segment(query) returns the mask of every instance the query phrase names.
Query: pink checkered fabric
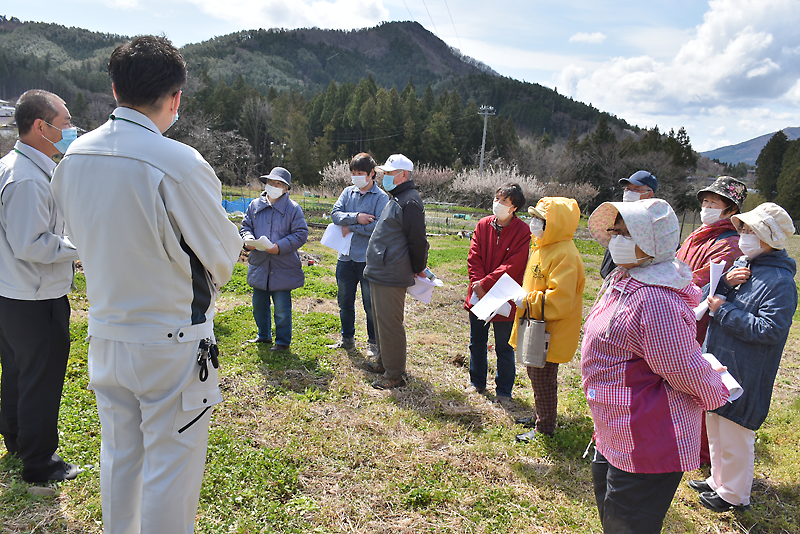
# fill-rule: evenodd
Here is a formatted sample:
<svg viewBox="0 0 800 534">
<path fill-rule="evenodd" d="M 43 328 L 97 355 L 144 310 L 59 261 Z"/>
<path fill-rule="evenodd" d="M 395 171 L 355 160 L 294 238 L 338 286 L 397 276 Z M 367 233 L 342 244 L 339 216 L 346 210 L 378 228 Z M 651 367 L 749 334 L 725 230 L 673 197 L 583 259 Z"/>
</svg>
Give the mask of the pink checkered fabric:
<svg viewBox="0 0 800 534">
<path fill-rule="evenodd" d="M 692 284 L 681 290 L 643 284 L 621 272 L 600 298 L 585 321 L 581 363 L 583 388 L 593 417 L 598 450 L 616 468 L 633 473 L 662 473 L 693 470 L 699 467 L 701 417 L 706 409 L 714 409 L 727 401 L 728 393 L 719 376 L 701 356 L 701 351 L 696 339 L 696 321 L 691 308 L 699 302 L 699 289 Z"/>
</svg>

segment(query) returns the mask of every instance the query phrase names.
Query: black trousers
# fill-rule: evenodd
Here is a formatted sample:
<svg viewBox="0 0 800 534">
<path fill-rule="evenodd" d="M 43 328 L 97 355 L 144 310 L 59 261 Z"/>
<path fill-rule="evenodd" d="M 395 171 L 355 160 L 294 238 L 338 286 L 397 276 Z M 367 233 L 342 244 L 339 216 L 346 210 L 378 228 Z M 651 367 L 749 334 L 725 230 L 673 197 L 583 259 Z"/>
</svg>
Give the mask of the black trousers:
<svg viewBox="0 0 800 534">
<path fill-rule="evenodd" d="M 595 496 L 604 534 L 657 534 L 661 532 L 663 522 L 682 477 L 682 472 L 654 474 L 628 473 L 613 466 L 596 450 L 592 463 L 592 473 Z"/>
<path fill-rule="evenodd" d="M 57 299 L 34 301 L 0 298 L 0 363 L 2 370 L 0 381 L 0 429 L 9 452 L 16 452 L 23 463 L 23 479 L 34 478 L 48 473 L 62 460 L 55 453 L 58 443 L 58 415 L 70 345 L 69 323 L 70 309 L 68 300 L 65 296 Z"/>
</svg>

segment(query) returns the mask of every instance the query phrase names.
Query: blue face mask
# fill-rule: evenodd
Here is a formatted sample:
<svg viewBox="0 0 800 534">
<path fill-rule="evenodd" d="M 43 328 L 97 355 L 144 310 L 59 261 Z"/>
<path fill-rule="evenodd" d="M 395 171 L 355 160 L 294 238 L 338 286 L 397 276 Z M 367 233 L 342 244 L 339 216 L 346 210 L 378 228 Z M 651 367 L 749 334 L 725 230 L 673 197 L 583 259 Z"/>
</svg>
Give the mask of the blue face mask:
<svg viewBox="0 0 800 534">
<path fill-rule="evenodd" d="M 383 187 L 386 191 L 390 191 L 394 189 L 396 186 L 393 181 L 395 177 L 387 173 L 388 174 L 384 174 L 382 182 Z"/>
<path fill-rule="evenodd" d="M 62 134 L 62 138 L 59 142 L 54 143 L 45 137 L 49 141 L 53 144 L 56 149 L 64 155 L 72 142 L 76 140 L 78 136 L 76 127 L 72 127 L 64 129 L 60 129 L 45 121 L 43 121 L 47 124 L 52 127 L 60 130 Z"/>
<path fill-rule="evenodd" d="M 167 128 L 164 133 L 172 127 L 177 121 L 179 117 L 179 114 L 176 110 L 176 113 L 171 123 Z"/>
</svg>

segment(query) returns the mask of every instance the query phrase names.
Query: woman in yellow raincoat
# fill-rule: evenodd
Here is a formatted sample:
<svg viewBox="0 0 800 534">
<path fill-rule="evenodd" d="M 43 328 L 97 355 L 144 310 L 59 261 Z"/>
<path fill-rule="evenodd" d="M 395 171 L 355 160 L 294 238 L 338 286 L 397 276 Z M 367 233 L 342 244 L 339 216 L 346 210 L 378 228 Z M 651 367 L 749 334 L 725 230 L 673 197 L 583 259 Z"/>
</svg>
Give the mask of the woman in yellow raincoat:
<svg viewBox="0 0 800 534">
<path fill-rule="evenodd" d="M 551 335 L 546 365 L 542 368 L 526 367 L 534 391 L 535 407 L 535 416 L 516 420 L 533 430 L 516 436 L 517 441 L 524 442 L 532 440 L 538 432 L 552 437 L 556 427 L 557 401 L 557 373 L 559 364 L 569 362 L 575 355 L 579 340 L 581 325 L 585 276 L 583 260 L 572 239 L 580 219 L 580 210 L 576 200 L 562 197 L 544 197 L 528 211 L 533 217 L 531 224 L 531 251 L 522 285 L 527 294 L 517 302 L 516 320 L 512 332 L 510 342 L 516 349 L 518 319 L 522 317 L 526 306 L 530 317 L 542 321 L 542 298 L 544 298 L 544 318 L 547 322 L 546 331 Z"/>
</svg>

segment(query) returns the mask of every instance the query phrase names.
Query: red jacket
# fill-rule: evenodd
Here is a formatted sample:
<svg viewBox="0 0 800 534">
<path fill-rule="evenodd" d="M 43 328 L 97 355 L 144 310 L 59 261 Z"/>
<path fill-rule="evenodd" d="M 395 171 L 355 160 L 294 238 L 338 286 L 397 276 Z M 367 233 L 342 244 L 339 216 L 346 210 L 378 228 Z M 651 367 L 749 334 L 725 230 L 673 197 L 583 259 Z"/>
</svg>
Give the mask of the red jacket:
<svg viewBox="0 0 800 534">
<path fill-rule="evenodd" d="M 496 217 L 492 215 L 481 219 L 478 223 L 472 236 L 467 262 L 468 266 L 469 284 L 464 308 L 468 310 L 472 307 L 469 303 L 472 293 L 471 284 L 478 280 L 487 293 L 505 272 L 521 286 L 528 258 L 531 236 L 529 226 L 514 215 L 508 226 L 503 227 L 499 234 L 491 223 Z M 512 310 L 508 317 L 497 315 L 491 320 L 507 322 L 514 320 L 516 311 L 515 305 L 511 303 Z"/>
</svg>

